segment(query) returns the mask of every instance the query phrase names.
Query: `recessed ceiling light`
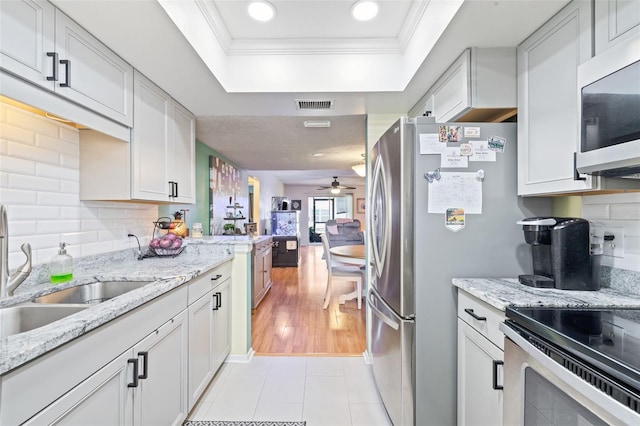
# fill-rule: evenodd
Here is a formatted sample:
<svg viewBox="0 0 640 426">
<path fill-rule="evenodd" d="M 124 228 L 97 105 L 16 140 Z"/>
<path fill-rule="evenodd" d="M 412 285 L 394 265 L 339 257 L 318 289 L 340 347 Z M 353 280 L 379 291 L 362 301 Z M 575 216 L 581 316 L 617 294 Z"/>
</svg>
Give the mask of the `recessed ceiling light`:
<svg viewBox="0 0 640 426">
<path fill-rule="evenodd" d="M 314 153 L 311 155 L 315 157 L 319 157 L 323 156 L 323 153 L 317 152 L 315 153 Z"/>
<path fill-rule="evenodd" d="M 373 19 L 377 14 L 379 8 L 377 2 L 370 0 L 359 0 L 352 6 L 351 11 L 353 16 L 356 20 L 363 21 L 367 21 Z"/>
<path fill-rule="evenodd" d="M 270 21 L 274 17 L 276 12 L 275 7 L 266 1 L 262 0 L 255 0 L 248 3 L 247 9 L 250 16 L 254 19 L 258 21 L 265 22 Z"/>
</svg>

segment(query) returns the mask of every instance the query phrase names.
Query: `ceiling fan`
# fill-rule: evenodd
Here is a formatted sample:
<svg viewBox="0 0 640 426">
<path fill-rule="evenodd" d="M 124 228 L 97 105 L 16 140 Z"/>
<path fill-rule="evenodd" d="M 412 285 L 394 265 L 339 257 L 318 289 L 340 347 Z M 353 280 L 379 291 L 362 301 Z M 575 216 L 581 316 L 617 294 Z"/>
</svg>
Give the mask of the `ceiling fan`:
<svg viewBox="0 0 640 426">
<path fill-rule="evenodd" d="M 337 181 L 337 176 L 334 176 L 334 179 L 330 186 L 322 186 L 317 189 L 320 190 L 330 189 L 332 193 L 338 193 L 343 189 L 352 190 L 356 189 L 355 187 L 340 185 L 339 181 Z"/>
</svg>

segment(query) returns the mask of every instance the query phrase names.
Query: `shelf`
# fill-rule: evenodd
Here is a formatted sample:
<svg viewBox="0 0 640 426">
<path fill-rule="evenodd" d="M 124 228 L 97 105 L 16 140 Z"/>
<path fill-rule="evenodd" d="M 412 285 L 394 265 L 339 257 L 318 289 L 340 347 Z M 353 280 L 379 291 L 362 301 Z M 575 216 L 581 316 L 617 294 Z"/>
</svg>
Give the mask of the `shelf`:
<svg viewBox="0 0 640 426">
<path fill-rule="evenodd" d="M 232 206 L 226 206 L 226 208 L 233 209 L 242 209 L 245 207 L 241 206 L 234 206 L 230 205 Z"/>
<path fill-rule="evenodd" d="M 247 218 L 245 217 L 233 217 L 231 218 L 227 217 L 222 218 L 225 220 L 243 220 Z"/>
</svg>

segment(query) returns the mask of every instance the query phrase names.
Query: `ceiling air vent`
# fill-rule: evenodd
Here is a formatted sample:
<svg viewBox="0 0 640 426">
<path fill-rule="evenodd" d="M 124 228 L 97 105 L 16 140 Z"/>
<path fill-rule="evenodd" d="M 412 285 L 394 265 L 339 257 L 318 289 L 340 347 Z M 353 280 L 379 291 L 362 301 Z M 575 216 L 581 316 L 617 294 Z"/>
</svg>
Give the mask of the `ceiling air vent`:
<svg viewBox="0 0 640 426">
<path fill-rule="evenodd" d="M 324 110 L 333 109 L 333 100 L 311 100 L 295 99 L 297 110 Z"/>
</svg>

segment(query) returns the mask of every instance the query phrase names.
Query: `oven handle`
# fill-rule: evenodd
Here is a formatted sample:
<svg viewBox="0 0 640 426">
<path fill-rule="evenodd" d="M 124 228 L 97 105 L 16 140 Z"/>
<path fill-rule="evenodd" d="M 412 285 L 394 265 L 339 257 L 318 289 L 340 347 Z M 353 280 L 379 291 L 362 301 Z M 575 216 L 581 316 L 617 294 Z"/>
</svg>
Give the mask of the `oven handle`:
<svg viewBox="0 0 640 426">
<path fill-rule="evenodd" d="M 500 323 L 499 328 L 505 335 L 510 340 L 521 350 L 528 354 L 531 358 L 540 364 L 559 380 L 576 392 L 582 395 L 596 406 L 603 407 L 610 415 L 614 417 L 622 424 L 637 424 L 640 416 L 588 383 L 578 376 L 572 373 L 542 353 L 518 333 L 514 330 L 504 323 Z M 505 353 L 505 359 L 507 359 L 507 353 Z"/>
</svg>

